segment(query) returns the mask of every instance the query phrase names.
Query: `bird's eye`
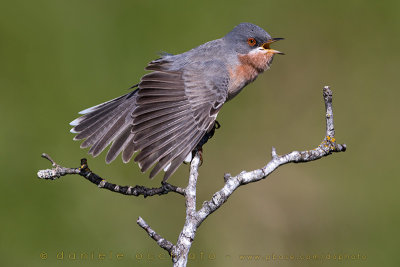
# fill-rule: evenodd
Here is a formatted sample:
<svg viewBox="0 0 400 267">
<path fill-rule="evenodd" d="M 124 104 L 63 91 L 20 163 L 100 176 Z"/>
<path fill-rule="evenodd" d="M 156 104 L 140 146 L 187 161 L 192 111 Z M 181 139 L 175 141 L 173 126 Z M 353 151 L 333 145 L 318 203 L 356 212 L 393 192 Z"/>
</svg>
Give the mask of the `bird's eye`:
<svg viewBox="0 0 400 267">
<path fill-rule="evenodd" d="M 256 45 L 256 41 L 255 38 L 248 38 L 247 43 L 250 44 L 248 45 L 252 47 Z"/>
</svg>

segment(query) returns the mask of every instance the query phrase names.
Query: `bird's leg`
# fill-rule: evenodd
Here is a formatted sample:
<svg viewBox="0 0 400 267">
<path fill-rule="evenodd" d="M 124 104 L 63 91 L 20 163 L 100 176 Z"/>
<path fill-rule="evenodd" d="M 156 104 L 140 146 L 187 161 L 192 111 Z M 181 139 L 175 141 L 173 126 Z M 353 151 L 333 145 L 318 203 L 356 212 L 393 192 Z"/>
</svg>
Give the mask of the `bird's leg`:
<svg viewBox="0 0 400 267">
<path fill-rule="evenodd" d="M 213 126 L 210 131 L 206 133 L 197 145 L 195 149 L 192 152 L 192 159 L 198 151 L 200 158 L 200 162 L 201 160 L 200 166 L 202 165 L 203 161 L 203 150 L 202 148 L 205 143 L 214 136 L 215 132 L 215 130 L 220 128 L 221 126 L 219 122 L 217 121 L 215 121 Z"/>
<path fill-rule="evenodd" d="M 203 162 L 203 150 L 201 146 L 197 151 L 197 153 L 198 153 L 200 158 L 200 162 L 199 167 L 202 166 Z M 193 156 L 194 158 L 194 155 Z"/>
<path fill-rule="evenodd" d="M 196 148 L 197 149 L 201 148 L 205 143 L 214 136 L 215 132 L 215 130 L 220 128 L 221 126 L 218 121 L 215 121 L 213 126 L 210 130 L 210 131 L 206 133 L 197 145 Z"/>
</svg>

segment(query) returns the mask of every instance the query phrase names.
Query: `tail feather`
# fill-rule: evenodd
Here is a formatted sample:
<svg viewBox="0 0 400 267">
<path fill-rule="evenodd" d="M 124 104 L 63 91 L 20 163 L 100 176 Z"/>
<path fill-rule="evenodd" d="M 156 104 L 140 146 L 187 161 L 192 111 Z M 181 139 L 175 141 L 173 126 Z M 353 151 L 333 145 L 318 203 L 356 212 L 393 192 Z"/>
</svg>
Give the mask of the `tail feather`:
<svg viewBox="0 0 400 267">
<path fill-rule="evenodd" d="M 79 140 L 86 139 L 81 145 L 82 148 L 91 147 L 88 153 L 97 156 L 111 143 L 113 143 L 112 148 L 108 152 L 106 160 L 108 163 L 114 160 L 127 146 L 127 138 L 131 135 L 132 119 L 132 113 L 136 106 L 136 94 L 137 90 L 134 91 L 109 101 L 81 111 L 80 114 L 85 114 L 69 123 L 74 126 L 70 131 L 77 134 L 74 138 L 74 140 Z"/>
<path fill-rule="evenodd" d="M 113 103 L 112 105 L 106 106 L 101 109 L 102 110 L 97 110 L 92 113 L 87 114 L 73 121 L 73 122 L 79 124 L 72 129 L 75 131 L 79 133 L 86 131 L 87 132 L 90 127 L 93 126 L 97 129 L 99 127 L 95 125 L 99 123 L 104 120 L 114 115 L 115 112 L 113 112 L 119 105 L 119 103 Z M 89 135 L 85 136 L 81 136 L 83 137 L 78 140 L 86 138 Z"/>
<path fill-rule="evenodd" d="M 90 153 L 94 156 L 97 156 L 102 151 L 113 141 L 114 141 L 117 136 L 127 128 L 130 128 L 130 125 L 125 125 L 125 118 L 128 112 L 124 112 L 116 121 L 115 119 L 115 123 L 111 124 L 111 127 L 108 127 L 107 131 L 105 131 L 105 134 L 99 139 L 96 142 L 91 148 L 89 152 Z"/>
<path fill-rule="evenodd" d="M 77 113 L 83 115 L 87 114 L 92 113 L 105 107 L 113 103 L 117 102 L 121 99 L 125 97 L 127 95 L 123 95 L 123 96 L 118 97 L 100 104 L 94 106 L 86 109 L 79 112 Z"/>
</svg>

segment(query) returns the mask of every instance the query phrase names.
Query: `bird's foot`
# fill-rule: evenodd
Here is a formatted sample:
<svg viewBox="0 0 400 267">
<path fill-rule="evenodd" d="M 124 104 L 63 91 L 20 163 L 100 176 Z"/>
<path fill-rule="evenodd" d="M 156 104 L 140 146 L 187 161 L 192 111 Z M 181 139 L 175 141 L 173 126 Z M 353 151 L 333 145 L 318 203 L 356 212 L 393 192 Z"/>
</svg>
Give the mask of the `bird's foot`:
<svg viewBox="0 0 400 267">
<path fill-rule="evenodd" d="M 199 167 L 202 166 L 203 162 L 203 149 L 201 148 L 199 149 L 197 150 L 199 151 L 197 151 L 200 158 L 200 163 Z"/>
</svg>

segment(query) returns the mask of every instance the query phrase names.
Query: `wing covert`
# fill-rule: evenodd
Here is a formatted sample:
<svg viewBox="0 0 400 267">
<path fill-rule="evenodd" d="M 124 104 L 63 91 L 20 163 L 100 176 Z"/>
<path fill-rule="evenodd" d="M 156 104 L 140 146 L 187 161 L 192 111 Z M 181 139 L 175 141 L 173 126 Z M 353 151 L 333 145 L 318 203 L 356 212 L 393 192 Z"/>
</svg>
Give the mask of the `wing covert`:
<svg viewBox="0 0 400 267">
<path fill-rule="evenodd" d="M 173 62 L 164 59 L 160 59 L 150 63 L 146 69 L 154 71 L 142 77 L 136 101 L 137 107 L 132 113 L 133 121 L 132 131 L 133 135 L 133 146 L 135 151 L 140 151 L 135 158 L 143 172 L 148 170 L 151 166 L 155 165 L 150 174 L 151 179 L 165 167 L 166 171 L 164 180 L 168 179 L 183 162 L 187 155 L 192 151 L 202 138 L 213 126 L 218 112 L 227 98 L 227 88 L 229 81 L 229 76 L 223 63 L 217 61 L 201 62 L 192 62 L 177 69 L 173 69 Z"/>
</svg>

